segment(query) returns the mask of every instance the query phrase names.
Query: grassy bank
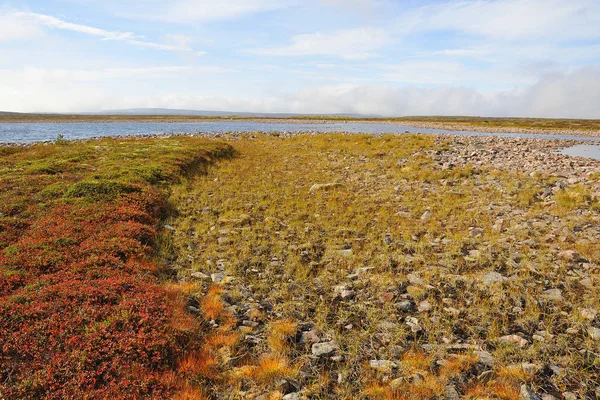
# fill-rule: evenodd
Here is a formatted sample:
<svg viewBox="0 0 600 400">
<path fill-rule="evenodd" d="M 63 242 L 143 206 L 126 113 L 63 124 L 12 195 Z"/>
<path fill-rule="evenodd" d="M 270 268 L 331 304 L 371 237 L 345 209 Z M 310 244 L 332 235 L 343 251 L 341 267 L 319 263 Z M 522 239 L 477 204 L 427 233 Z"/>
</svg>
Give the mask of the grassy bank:
<svg viewBox="0 0 600 400">
<path fill-rule="evenodd" d="M 99 141 L 0 148 L 0 398 L 12 399 L 119 398 L 166 398 L 184 385 L 172 372 L 194 343 L 193 321 L 186 325 L 177 293 L 169 293 L 159 281 L 162 265 L 153 261 L 155 244 L 159 235 L 159 221 L 168 214 L 168 188 L 186 174 L 195 172 L 213 162 L 233 153 L 228 145 L 203 140 L 177 139 L 146 141 L 133 140 L 117 141 L 108 139 Z"/>
</svg>

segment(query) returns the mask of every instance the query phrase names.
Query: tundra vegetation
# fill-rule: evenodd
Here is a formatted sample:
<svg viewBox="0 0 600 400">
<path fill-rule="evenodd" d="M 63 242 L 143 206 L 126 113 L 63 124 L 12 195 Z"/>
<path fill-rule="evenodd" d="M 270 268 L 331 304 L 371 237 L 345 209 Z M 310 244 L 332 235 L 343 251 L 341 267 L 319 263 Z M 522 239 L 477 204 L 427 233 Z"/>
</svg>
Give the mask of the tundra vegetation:
<svg viewBox="0 0 600 400">
<path fill-rule="evenodd" d="M 563 398 L 594 398 L 600 394 L 599 197 L 600 175 L 572 185 L 560 177 L 462 165 L 441 167 L 434 158 L 452 145 L 426 136 L 323 135 L 286 137 L 249 133 L 225 143 L 192 138 L 109 140 L 3 148 L 0 167 L 0 249 L 0 391 L 6 398 L 135 397 L 194 399 L 458 399 L 536 399 L 536 393 Z"/>
</svg>

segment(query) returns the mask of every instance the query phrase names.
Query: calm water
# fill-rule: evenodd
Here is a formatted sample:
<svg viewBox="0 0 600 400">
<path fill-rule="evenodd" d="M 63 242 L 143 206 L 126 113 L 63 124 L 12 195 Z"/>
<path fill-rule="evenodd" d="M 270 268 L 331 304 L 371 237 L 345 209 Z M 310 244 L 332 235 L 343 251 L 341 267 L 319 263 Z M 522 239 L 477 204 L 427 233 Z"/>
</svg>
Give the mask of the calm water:
<svg viewBox="0 0 600 400">
<path fill-rule="evenodd" d="M 590 158 L 600 160 L 600 145 L 576 145 L 571 147 L 563 149 L 560 153 L 569 156 L 574 156 Z"/>
<path fill-rule="evenodd" d="M 388 124 L 342 123 L 312 124 L 263 123 L 247 121 L 219 121 L 215 122 L 195 122 L 191 123 L 179 122 L 106 122 L 90 123 L 86 122 L 78 123 L 0 123 L 0 143 L 27 143 L 54 140 L 61 133 L 65 139 L 83 139 L 93 137 L 169 133 L 228 132 L 288 132 L 311 131 L 324 132 L 385 133 L 405 133 L 446 134 L 468 136 L 490 136 L 538 138 L 560 140 L 580 140 L 600 143 L 600 138 L 568 135 L 558 135 L 503 133 L 489 133 L 473 131 L 451 131 L 439 129 L 430 129 Z M 600 159 L 599 149 L 596 145 L 587 150 L 580 146 L 575 146 L 571 155 L 575 155 Z"/>
</svg>

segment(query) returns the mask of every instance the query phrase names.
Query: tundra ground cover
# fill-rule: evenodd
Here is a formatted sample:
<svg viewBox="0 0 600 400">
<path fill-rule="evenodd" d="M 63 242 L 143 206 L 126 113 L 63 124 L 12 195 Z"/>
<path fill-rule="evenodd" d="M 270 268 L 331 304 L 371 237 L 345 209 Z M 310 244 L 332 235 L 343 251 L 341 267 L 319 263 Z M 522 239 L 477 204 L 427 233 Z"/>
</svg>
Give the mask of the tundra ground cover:
<svg viewBox="0 0 600 400">
<path fill-rule="evenodd" d="M 158 223 L 168 212 L 168 187 L 184 175 L 205 167 L 213 160 L 230 156 L 233 150 L 226 144 L 198 139 L 177 138 L 148 141 L 107 139 L 82 143 L 63 142 L 55 144 L 0 148 L 0 399 L 39 398 L 57 399 L 80 398 L 166 398 L 181 385 L 172 372 L 188 350 L 193 348 L 193 332 L 178 311 L 177 294 L 169 294 L 157 279 L 160 275 L 159 264 L 153 262 Z"/>
<path fill-rule="evenodd" d="M 600 384 L 599 334 L 599 228 L 598 177 L 574 184 L 559 176 L 529 175 L 497 169 L 442 166 L 434 160 L 449 147 L 429 137 L 411 136 L 322 135 L 281 138 L 259 136 L 234 142 L 239 156 L 178 187 L 173 196 L 181 214 L 170 222 L 176 229 L 162 247 L 174 257 L 180 281 L 176 286 L 189 295 L 187 311 L 201 320 L 209 338 L 180 370 L 204 390 L 205 395 L 218 399 L 257 398 L 267 399 L 328 398 L 433 399 L 437 398 L 504 399 L 535 398 L 533 392 L 563 398 L 597 398 Z"/>
</svg>

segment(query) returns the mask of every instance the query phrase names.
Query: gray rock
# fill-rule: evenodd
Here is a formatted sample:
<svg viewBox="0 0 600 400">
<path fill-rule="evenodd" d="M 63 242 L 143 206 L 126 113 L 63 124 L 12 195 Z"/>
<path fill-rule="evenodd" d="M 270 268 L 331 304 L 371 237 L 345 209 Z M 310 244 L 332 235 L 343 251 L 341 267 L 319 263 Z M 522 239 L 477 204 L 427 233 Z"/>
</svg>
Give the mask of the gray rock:
<svg viewBox="0 0 600 400">
<path fill-rule="evenodd" d="M 314 343 L 311 349 L 313 356 L 319 357 L 332 354 L 333 353 L 338 349 L 338 344 L 334 341 L 329 342 Z"/>
<path fill-rule="evenodd" d="M 413 302 L 409 300 L 404 300 L 394 304 L 396 305 L 393 305 L 399 310 L 407 313 L 415 311 L 415 306 Z"/>
<path fill-rule="evenodd" d="M 565 400 L 578 400 L 579 398 L 575 393 L 569 392 L 563 392 L 562 395 L 564 399 Z"/>
<path fill-rule="evenodd" d="M 219 273 L 215 273 L 211 274 L 211 278 L 214 283 L 218 283 L 222 282 L 225 278 L 225 274 L 221 272 L 217 272 Z"/>
<path fill-rule="evenodd" d="M 563 300 L 562 293 L 560 289 L 550 289 L 545 291 L 544 291 L 541 296 L 543 299 L 551 301 L 561 301 Z"/>
<path fill-rule="evenodd" d="M 447 400 L 459 400 L 460 396 L 454 385 L 448 385 L 445 387 L 444 394 L 444 399 Z"/>
<path fill-rule="evenodd" d="M 427 312 L 431 310 L 431 306 L 428 301 L 424 300 L 426 301 L 421 301 L 418 306 L 418 310 L 420 313 Z"/>
<path fill-rule="evenodd" d="M 420 218 L 422 222 L 428 222 L 431 218 L 432 213 L 428 210 L 422 214 L 421 218 Z"/>
<path fill-rule="evenodd" d="M 576 261 L 580 259 L 580 254 L 573 250 L 565 250 L 567 251 L 563 251 L 558 254 L 559 257 L 569 261 Z"/>
<path fill-rule="evenodd" d="M 413 317 L 407 317 L 405 321 L 406 324 L 410 327 L 412 332 L 417 333 L 421 331 L 423 329 L 422 328 L 418 319 Z"/>
<path fill-rule="evenodd" d="M 299 393 L 297 392 L 293 392 L 295 393 L 290 393 L 282 397 L 282 400 L 301 400 L 301 397 Z"/>
<path fill-rule="evenodd" d="M 165 225 L 163 226 L 165 230 L 174 231 L 175 231 L 175 228 L 170 225 Z"/>
<path fill-rule="evenodd" d="M 490 272 L 486 274 L 482 277 L 481 278 L 482 283 L 486 284 L 487 285 L 491 285 L 497 283 L 501 283 L 505 281 L 507 279 L 503 275 L 499 273 L 494 271 L 495 272 Z"/>
<path fill-rule="evenodd" d="M 469 233 L 472 238 L 477 238 L 482 236 L 484 232 L 485 231 L 481 228 L 472 228 Z"/>
<path fill-rule="evenodd" d="M 191 275 L 192 278 L 200 280 L 207 280 L 211 277 L 201 272 L 193 272 Z"/>
<path fill-rule="evenodd" d="M 328 183 L 324 184 L 313 184 L 309 190 L 310 193 L 314 193 L 320 191 L 325 191 L 337 188 L 340 188 L 344 186 L 340 183 Z"/>
<path fill-rule="evenodd" d="M 303 332 L 301 336 L 300 343 L 305 343 L 312 344 L 317 343 L 321 340 L 320 339 L 316 331 L 314 329 L 306 332 Z"/>
<path fill-rule="evenodd" d="M 539 396 L 534 392 L 526 385 L 521 385 L 521 388 L 519 396 L 520 400 L 542 400 L 540 396 Z"/>
<path fill-rule="evenodd" d="M 517 335 L 507 335 L 499 338 L 499 342 L 503 344 L 515 344 L 522 348 L 526 346 L 527 346 L 528 342 L 527 340 Z"/>
<path fill-rule="evenodd" d="M 594 340 L 600 340 L 600 329 L 595 327 L 589 327 L 587 331 L 588 331 L 589 336 Z"/>
<path fill-rule="evenodd" d="M 371 360 L 369 361 L 370 367 L 379 372 L 387 374 L 391 374 L 393 370 L 394 369 L 398 367 L 398 365 L 394 362 L 387 360 Z"/>
<path fill-rule="evenodd" d="M 598 313 L 598 312 L 596 309 L 592 308 L 588 308 L 586 309 L 582 309 L 580 312 L 581 317 L 588 320 L 593 321 L 596 317 Z"/>
</svg>

